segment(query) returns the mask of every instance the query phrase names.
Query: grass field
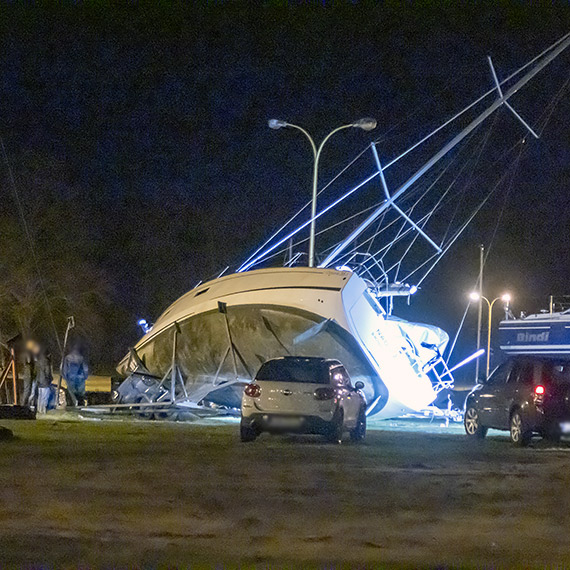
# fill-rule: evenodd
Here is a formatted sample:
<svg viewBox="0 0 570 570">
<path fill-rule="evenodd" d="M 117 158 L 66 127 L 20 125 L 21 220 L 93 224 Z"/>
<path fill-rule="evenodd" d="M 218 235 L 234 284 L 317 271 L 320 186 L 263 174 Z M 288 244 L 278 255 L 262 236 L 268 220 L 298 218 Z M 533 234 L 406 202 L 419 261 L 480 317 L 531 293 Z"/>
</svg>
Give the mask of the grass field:
<svg viewBox="0 0 570 570">
<path fill-rule="evenodd" d="M 531 567 L 570 563 L 570 447 L 553 450 L 540 443 L 527 450 L 514 450 L 504 438 L 492 437 L 481 445 L 468 443 L 462 435 L 400 431 L 396 423 L 387 431 L 371 430 L 364 445 L 326 445 L 316 439 L 263 437 L 251 445 L 238 442 L 236 424 L 218 425 L 101 421 L 55 421 L 49 419 L 33 422 L 3 422 L 17 437 L 0 445 L 0 567 L 20 567 L 24 565 L 78 566 L 219 566 L 341 566 L 436 567 L 441 565 Z"/>
</svg>

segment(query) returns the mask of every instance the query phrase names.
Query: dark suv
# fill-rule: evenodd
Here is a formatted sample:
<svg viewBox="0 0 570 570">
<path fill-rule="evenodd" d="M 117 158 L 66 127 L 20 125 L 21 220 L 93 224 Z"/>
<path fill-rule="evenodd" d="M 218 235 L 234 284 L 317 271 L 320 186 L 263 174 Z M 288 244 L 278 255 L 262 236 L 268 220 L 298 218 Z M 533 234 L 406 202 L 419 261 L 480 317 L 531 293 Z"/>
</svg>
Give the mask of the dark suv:
<svg viewBox="0 0 570 570">
<path fill-rule="evenodd" d="M 510 431 L 511 440 L 515 445 L 522 446 L 528 445 L 533 435 L 537 434 L 557 442 L 561 435 L 570 432 L 570 360 L 551 359 L 539 356 L 512 358 L 499 366 L 484 383 L 476 385 L 465 401 L 464 425 L 467 436 L 483 439 L 490 428 Z"/>
</svg>

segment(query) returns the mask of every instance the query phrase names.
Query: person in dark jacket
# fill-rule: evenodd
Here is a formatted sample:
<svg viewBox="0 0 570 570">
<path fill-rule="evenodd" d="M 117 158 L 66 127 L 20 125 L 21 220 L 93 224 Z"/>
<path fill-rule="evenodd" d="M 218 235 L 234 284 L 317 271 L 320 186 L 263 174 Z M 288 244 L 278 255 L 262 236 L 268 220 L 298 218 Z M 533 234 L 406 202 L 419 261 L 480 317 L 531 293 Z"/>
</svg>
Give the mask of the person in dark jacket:
<svg viewBox="0 0 570 570">
<path fill-rule="evenodd" d="M 67 384 L 68 391 L 71 397 L 73 405 L 84 405 L 85 401 L 85 383 L 88 376 L 88 366 L 85 358 L 78 346 L 74 346 L 70 353 L 65 356 L 63 366 L 62 374 Z"/>
<path fill-rule="evenodd" d="M 23 351 L 23 375 L 22 373 L 23 383 L 21 401 L 22 405 L 29 406 L 35 406 L 37 398 L 36 365 L 37 358 L 39 354 L 40 350 L 38 343 L 33 340 L 28 340 Z"/>
<path fill-rule="evenodd" d="M 38 388 L 38 395 L 37 412 L 44 415 L 47 411 L 52 389 L 51 387 L 53 379 L 51 360 L 49 352 L 45 350 L 42 350 L 38 357 L 36 365 L 36 380 Z"/>
</svg>

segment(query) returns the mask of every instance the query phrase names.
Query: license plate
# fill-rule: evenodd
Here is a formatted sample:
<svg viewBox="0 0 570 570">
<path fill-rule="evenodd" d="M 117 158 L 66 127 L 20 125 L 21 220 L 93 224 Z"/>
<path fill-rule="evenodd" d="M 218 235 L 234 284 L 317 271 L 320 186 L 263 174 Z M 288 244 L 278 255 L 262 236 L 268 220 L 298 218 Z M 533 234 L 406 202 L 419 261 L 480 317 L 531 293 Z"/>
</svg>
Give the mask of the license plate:
<svg viewBox="0 0 570 570">
<path fill-rule="evenodd" d="M 561 424 L 560 422 L 560 427 L 561 433 L 565 434 L 569 434 L 570 432 L 570 422 L 562 422 Z"/>
<path fill-rule="evenodd" d="M 298 428 L 302 422 L 302 418 L 296 417 L 272 417 L 271 420 L 271 426 L 278 428 Z"/>
</svg>

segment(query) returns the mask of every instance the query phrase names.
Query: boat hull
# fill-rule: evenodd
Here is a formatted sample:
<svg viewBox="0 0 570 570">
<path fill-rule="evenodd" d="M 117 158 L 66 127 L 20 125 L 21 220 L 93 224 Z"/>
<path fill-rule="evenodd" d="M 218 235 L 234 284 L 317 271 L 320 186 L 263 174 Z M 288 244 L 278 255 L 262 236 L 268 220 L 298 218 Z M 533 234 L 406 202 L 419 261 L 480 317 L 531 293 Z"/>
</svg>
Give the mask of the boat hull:
<svg viewBox="0 0 570 570">
<path fill-rule="evenodd" d="M 189 397 L 231 407 L 239 407 L 244 384 L 252 380 L 262 363 L 269 359 L 286 355 L 323 357 L 339 359 L 346 367 L 353 381 L 361 380 L 365 385 L 364 392 L 369 405 L 369 413 L 391 418 L 423 407 L 435 399 L 429 378 L 418 370 L 417 361 L 413 367 L 405 352 L 411 340 L 403 331 L 402 322 L 388 319 L 367 292 L 367 284 L 354 273 L 331 270 L 300 268 L 280 268 L 233 275 L 207 283 L 181 298 L 165 311 L 150 331 L 134 346 L 137 356 L 148 371 L 160 377 L 166 374 L 172 362 L 174 333 L 177 329 L 176 361 L 185 379 Z M 132 371 L 133 360 L 125 357 L 117 369 L 125 375 Z"/>
<path fill-rule="evenodd" d="M 500 349 L 510 355 L 524 354 L 529 355 L 553 355 L 570 356 L 570 315 L 558 313 L 551 314 L 530 316 L 524 319 L 508 320 L 502 321 L 499 326 Z"/>
</svg>

